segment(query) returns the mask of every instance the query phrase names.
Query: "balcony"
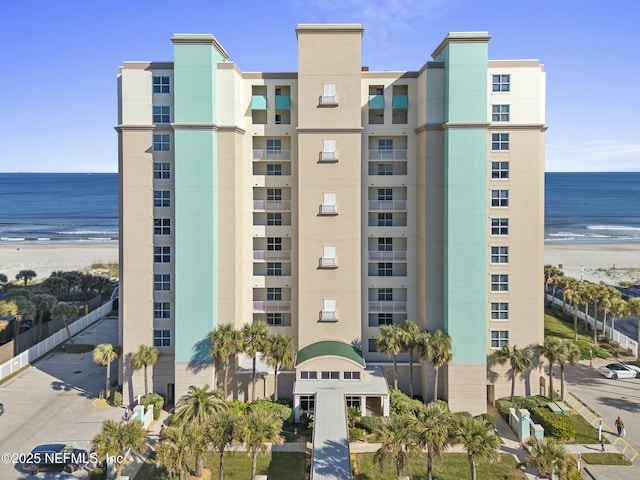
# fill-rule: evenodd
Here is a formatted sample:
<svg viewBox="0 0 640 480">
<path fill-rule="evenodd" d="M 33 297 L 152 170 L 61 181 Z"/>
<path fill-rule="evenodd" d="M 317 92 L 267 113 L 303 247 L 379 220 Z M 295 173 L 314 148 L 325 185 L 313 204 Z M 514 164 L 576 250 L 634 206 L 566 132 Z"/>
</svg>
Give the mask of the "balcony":
<svg viewBox="0 0 640 480">
<path fill-rule="evenodd" d="M 254 110 L 266 110 L 267 108 L 267 96 L 265 95 L 252 95 L 251 105 L 251 109 Z"/>
<path fill-rule="evenodd" d="M 324 204 L 320 205 L 320 214 L 323 215 L 337 215 L 338 213 L 337 205 L 335 204 Z"/>
<path fill-rule="evenodd" d="M 291 202 L 287 200 L 283 201 L 267 200 L 253 200 L 253 211 L 290 211 L 291 207 Z"/>
<path fill-rule="evenodd" d="M 381 150 L 377 149 L 375 150 L 369 150 L 369 160 L 407 160 L 407 149 L 389 149 Z"/>
<path fill-rule="evenodd" d="M 323 321 L 334 322 L 338 321 L 338 315 L 337 311 L 327 311 L 323 310 L 321 311 L 320 312 L 320 321 Z"/>
<path fill-rule="evenodd" d="M 253 150 L 253 161 L 291 161 L 291 150 Z"/>
<path fill-rule="evenodd" d="M 290 312 L 291 310 L 290 301 L 268 301 L 253 301 L 253 311 L 258 313 L 263 312 Z"/>
<path fill-rule="evenodd" d="M 320 151 L 319 161 L 324 162 L 336 162 L 338 161 L 337 152 L 335 151 L 322 151 L 321 153 Z"/>
<path fill-rule="evenodd" d="M 287 261 L 287 262 L 291 260 L 291 250 L 253 250 L 253 260 L 256 261 Z"/>
<path fill-rule="evenodd" d="M 368 308 L 370 313 L 407 313 L 407 301 L 368 301 Z"/>
<path fill-rule="evenodd" d="M 319 104 L 322 105 L 330 106 L 334 106 L 338 105 L 337 99 L 337 95 L 321 95 L 319 99 Z"/>
<path fill-rule="evenodd" d="M 407 251 L 368 251 L 368 261 L 407 261 Z"/>
<path fill-rule="evenodd" d="M 384 95 L 380 95 L 370 94 L 369 97 L 369 109 L 381 110 L 384 109 Z"/>
<path fill-rule="evenodd" d="M 395 109 L 408 109 L 408 95 L 398 94 L 394 94 L 392 98 L 392 108 Z"/>
<path fill-rule="evenodd" d="M 276 95 L 275 98 L 275 109 L 278 110 L 290 110 L 291 108 L 291 99 L 289 95 Z"/>
<path fill-rule="evenodd" d="M 319 268 L 337 268 L 338 266 L 338 262 L 337 257 L 321 257 L 319 261 Z"/>
<path fill-rule="evenodd" d="M 407 200 L 375 200 L 373 201 L 369 201 L 369 211 L 407 211 Z"/>
</svg>

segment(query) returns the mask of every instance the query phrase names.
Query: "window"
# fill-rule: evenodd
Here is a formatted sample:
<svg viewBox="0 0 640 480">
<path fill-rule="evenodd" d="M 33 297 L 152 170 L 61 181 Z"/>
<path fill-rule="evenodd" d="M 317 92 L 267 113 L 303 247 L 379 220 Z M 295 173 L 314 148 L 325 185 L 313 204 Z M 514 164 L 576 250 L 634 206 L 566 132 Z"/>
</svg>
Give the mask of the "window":
<svg viewBox="0 0 640 480">
<path fill-rule="evenodd" d="M 338 267 L 337 256 L 337 250 L 335 246 L 323 246 L 322 256 L 320 262 L 320 266 L 325 267 Z"/>
<path fill-rule="evenodd" d="M 170 255 L 171 246 L 155 246 L 154 249 L 154 263 L 170 263 L 171 259 L 171 253 Z"/>
<path fill-rule="evenodd" d="M 171 235 L 171 220 L 168 218 L 154 218 L 154 235 Z"/>
<path fill-rule="evenodd" d="M 336 140 L 323 140 L 321 155 L 321 160 L 327 161 L 328 160 L 337 160 L 337 147 Z"/>
<path fill-rule="evenodd" d="M 170 179 L 170 163 L 166 162 L 154 162 L 154 179 Z"/>
<path fill-rule="evenodd" d="M 283 321 L 283 314 L 281 313 L 267 313 L 266 316 L 266 323 L 270 326 L 282 326 L 284 322 Z"/>
<path fill-rule="evenodd" d="M 267 250 L 270 251 L 281 251 L 282 249 L 282 238 L 280 237 L 267 237 Z"/>
<path fill-rule="evenodd" d="M 492 75 L 492 92 L 506 92 L 510 91 L 510 74 L 504 75 Z"/>
<path fill-rule="evenodd" d="M 391 213 L 378 213 L 377 216 L 377 225 L 380 226 L 392 226 L 393 224 L 393 214 Z"/>
<path fill-rule="evenodd" d="M 269 152 L 281 151 L 282 149 L 281 139 L 267 139 L 266 142 L 266 150 Z"/>
<path fill-rule="evenodd" d="M 509 234 L 509 218 L 491 218 L 491 235 L 496 235 L 500 236 Z"/>
<path fill-rule="evenodd" d="M 324 214 L 337 214 L 337 197 L 336 193 L 331 192 L 327 192 L 322 194 L 322 198 L 321 213 Z"/>
<path fill-rule="evenodd" d="M 154 347 L 171 347 L 171 331 L 163 329 L 164 330 L 154 330 Z"/>
<path fill-rule="evenodd" d="M 317 378 L 317 371 L 301 371 L 301 375 L 300 378 L 304 380 L 316 380 Z"/>
<path fill-rule="evenodd" d="M 502 346 L 508 345 L 509 335 L 509 331 L 491 331 L 491 349 L 498 349 L 504 347 Z"/>
<path fill-rule="evenodd" d="M 377 339 L 369 339 L 368 342 L 368 351 L 372 353 L 376 353 L 378 351 L 377 344 Z"/>
<path fill-rule="evenodd" d="M 323 92 L 320 103 L 323 104 L 337 104 L 336 84 L 330 83 L 324 83 L 323 86 Z"/>
<path fill-rule="evenodd" d="M 510 115 L 510 105 L 492 105 L 492 122 L 508 122 Z"/>
<path fill-rule="evenodd" d="M 282 214 L 278 212 L 270 212 L 268 213 L 267 214 L 267 225 L 277 226 L 281 226 L 283 224 L 282 221 Z"/>
<path fill-rule="evenodd" d="M 509 246 L 491 246 L 491 264 L 504 264 L 509 263 Z"/>
<path fill-rule="evenodd" d="M 170 93 L 170 80 L 168 76 L 153 76 L 152 80 L 153 82 L 153 93 Z"/>
<path fill-rule="evenodd" d="M 378 139 L 378 150 L 385 151 L 389 151 L 393 150 L 393 139 Z"/>
<path fill-rule="evenodd" d="M 509 179 L 509 162 L 491 162 L 491 179 Z"/>
<path fill-rule="evenodd" d="M 313 412 L 315 409 L 315 396 L 311 395 L 307 395 L 309 396 L 300 396 L 300 408 L 302 412 Z"/>
<path fill-rule="evenodd" d="M 154 274 L 154 291 L 166 291 L 170 290 L 171 282 L 171 274 Z"/>
<path fill-rule="evenodd" d="M 391 164 L 378 164 L 378 175 L 393 175 L 393 165 Z"/>
<path fill-rule="evenodd" d="M 491 274 L 491 292 L 508 292 L 508 274 Z"/>
<path fill-rule="evenodd" d="M 393 315 L 389 313 L 381 313 L 377 315 L 378 323 L 379 326 L 386 325 L 392 325 L 393 323 Z"/>
<path fill-rule="evenodd" d="M 359 371 L 346 371 L 344 372 L 343 373 L 343 379 L 348 380 L 360 380 L 361 376 Z M 360 397 L 355 397 L 358 398 Z"/>
<path fill-rule="evenodd" d="M 282 300 L 282 288 L 278 287 L 268 287 L 267 290 L 267 300 L 270 301 L 278 301 Z"/>
<path fill-rule="evenodd" d="M 377 239 L 378 251 L 392 251 L 393 249 L 393 238 L 389 237 L 382 237 Z"/>
<path fill-rule="evenodd" d="M 491 190 L 491 207 L 509 207 L 509 190 Z"/>
<path fill-rule="evenodd" d="M 154 302 L 154 319 L 163 320 L 170 319 L 170 302 Z"/>
<path fill-rule="evenodd" d="M 378 301 L 392 301 L 393 299 L 393 289 L 391 288 L 381 288 L 379 289 L 378 290 Z"/>
<path fill-rule="evenodd" d="M 321 374 L 321 379 L 324 380 L 339 380 L 340 378 L 339 371 L 322 371 Z"/>
<path fill-rule="evenodd" d="M 281 176 L 282 174 L 282 165 L 278 164 L 267 164 L 266 167 L 266 174 L 269 176 Z"/>
<path fill-rule="evenodd" d="M 154 190 L 154 207 L 170 207 L 171 192 L 166 190 Z"/>
<path fill-rule="evenodd" d="M 268 262 L 267 265 L 267 276 L 282 276 L 282 263 L 280 262 Z"/>
<path fill-rule="evenodd" d="M 380 201 L 389 201 L 393 200 L 393 193 L 391 188 L 379 188 L 377 194 L 377 199 Z"/>
<path fill-rule="evenodd" d="M 492 137 L 491 150 L 494 151 L 505 151 L 509 150 L 509 133 L 491 133 Z"/>
<path fill-rule="evenodd" d="M 282 201 L 282 189 L 278 188 L 268 188 L 267 191 L 267 201 Z"/>
<path fill-rule="evenodd" d="M 361 405 L 361 400 L 359 396 L 354 396 L 348 395 L 345 397 L 347 408 L 352 407 L 357 408 L 359 409 Z M 359 375 L 359 372 L 351 372 L 354 373 L 358 373 Z M 350 372 L 345 372 L 345 374 L 346 374 Z"/>
<path fill-rule="evenodd" d="M 162 151 L 170 151 L 170 134 L 153 134 L 153 151 L 157 152 Z"/>
<path fill-rule="evenodd" d="M 170 123 L 170 106 L 153 106 L 153 122 L 158 124 L 163 123 Z"/>
<path fill-rule="evenodd" d="M 378 276 L 392 276 L 393 274 L 392 263 L 388 262 L 381 262 L 379 263 L 378 264 Z"/>
<path fill-rule="evenodd" d="M 491 302 L 491 320 L 509 320 L 509 304 L 502 302 Z"/>
<path fill-rule="evenodd" d="M 321 320 L 330 321 L 337 321 L 337 301 L 334 299 L 323 299 L 323 303 L 320 318 Z"/>
</svg>

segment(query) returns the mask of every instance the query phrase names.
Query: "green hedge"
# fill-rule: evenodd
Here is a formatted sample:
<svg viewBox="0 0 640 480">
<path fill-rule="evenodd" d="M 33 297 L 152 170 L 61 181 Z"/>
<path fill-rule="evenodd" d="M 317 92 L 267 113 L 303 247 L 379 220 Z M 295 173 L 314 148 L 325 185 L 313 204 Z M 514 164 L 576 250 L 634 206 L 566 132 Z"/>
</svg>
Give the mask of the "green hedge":
<svg viewBox="0 0 640 480">
<path fill-rule="evenodd" d="M 149 405 L 153 405 L 153 412 L 154 420 L 158 419 L 164 405 L 164 397 L 156 392 L 153 392 L 146 395 L 143 395 L 140 400 L 140 403 L 145 406 L 145 408 Z"/>
<path fill-rule="evenodd" d="M 569 416 L 552 413 L 547 407 L 538 407 L 533 410 L 532 417 L 535 422 L 543 426 L 546 435 L 551 436 L 559 440 L 564 441 L 575 438 L 575 429 Z"/>
<path fill-rule="evenodd" d="M 376 417 L 366 416 L 360 418 L 358 422 L 357 421 L 356 426 L 364 430 L 369 433 L 371 433 L 378 430 L 381 422 L 381 417 Z"/>
<path fill-rule="evenodd" d="M 514 409 L 525 408 L 531 412 L 538 407 L 545 406 L 549 401 L 549 399 L 543 396 L 538 395 L 534 396 L 518 396 L 514 397 L 514 402 L 510 402 L 510 397 L 507 397 L 496 400 L 496 407 L 500 413 L 505 417 L 509 416 L 509 408 L 516 408 Z"/>
</svg>

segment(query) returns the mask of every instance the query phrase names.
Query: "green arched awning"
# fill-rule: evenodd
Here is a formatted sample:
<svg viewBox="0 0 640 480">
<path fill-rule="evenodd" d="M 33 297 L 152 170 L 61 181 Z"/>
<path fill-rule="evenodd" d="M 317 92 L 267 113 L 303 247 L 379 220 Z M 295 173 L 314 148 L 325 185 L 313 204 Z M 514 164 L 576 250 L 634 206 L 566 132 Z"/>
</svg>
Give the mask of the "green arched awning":
<svg viewBox="0 0 640 480">
<path fill-rule="evenodd" d="M 345 358 L 354 361 L 364 368 L 365 367 L 365 363 L 362 351 L 352 345 L 337 341 L 321 341 L 306 346 L 297 352 L 295 365 L 296 367 L 304 362 L 317 357 L 326 356 L 336 356 Z"/>
</svg>

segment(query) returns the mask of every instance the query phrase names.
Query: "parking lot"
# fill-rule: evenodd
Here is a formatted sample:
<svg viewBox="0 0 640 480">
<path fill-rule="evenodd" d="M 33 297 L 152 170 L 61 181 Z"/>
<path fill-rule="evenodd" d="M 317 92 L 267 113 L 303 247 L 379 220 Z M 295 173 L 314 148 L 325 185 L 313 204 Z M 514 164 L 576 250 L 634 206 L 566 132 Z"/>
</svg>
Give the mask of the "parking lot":
<svg viewBox="0 0 640 480">
<path fill-rule="evenodd" d="M 76 472 L 72 475 L 56 472 L 41 473 L 34 477 L 25 473 L 11 461 L 17 460 L 19 454 L 28 454 L 36 445 L 54 443 L 70 444 L 89 451 L 91 439 L 100 431 L 102 422 L 107 419 L 119 420 L 123 413 L 122 409 L 109 407 L 100 409 L 92 404 L 105 384 L 106 368 L 93 362 L 90 352 L 83 355 L 55 352 L 48 355 L 17 376 L 0 386 L 0 401 L 5 405 L 5 413 L 0 418 L 0 453 L 4 453 L 0 467 L 0 478 L 4 480 L 20 479 L 87 478 L 86 470 Z M 118 318 L 105 318 L 91 326 L 74 338 L 75 343 L 91 344 L 108 343 L 117 344 Z M 116 378 L 116 361 L 112 365 L 112 378 Z"/>
</svg>

